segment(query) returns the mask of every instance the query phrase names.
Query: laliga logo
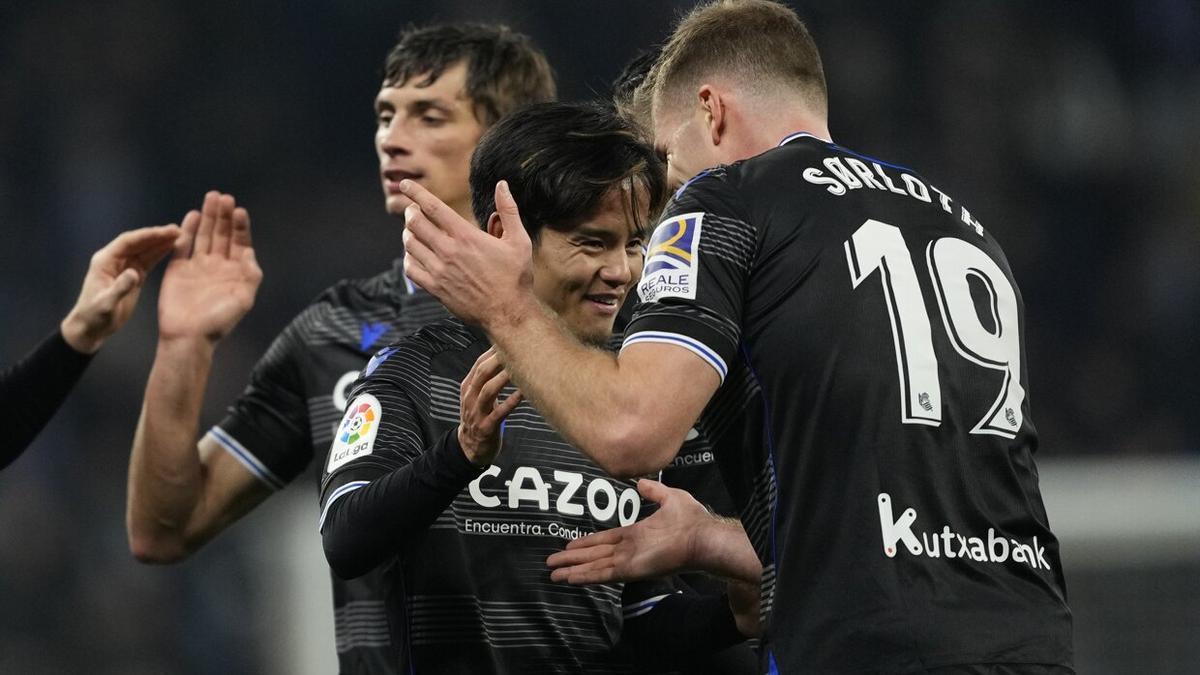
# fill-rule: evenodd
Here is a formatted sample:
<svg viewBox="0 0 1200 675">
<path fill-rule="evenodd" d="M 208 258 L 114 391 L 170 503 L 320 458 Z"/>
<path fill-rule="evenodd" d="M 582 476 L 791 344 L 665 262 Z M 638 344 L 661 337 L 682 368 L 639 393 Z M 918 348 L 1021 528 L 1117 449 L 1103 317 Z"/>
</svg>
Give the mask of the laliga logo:
<svg viewBox="0 0 1200 675">
<path fill-rule="evenodd" d="M 357 407 L 349 418 L 342 424 L 342 434 L 339 440 L 343 443 L 349 444 L 357 442 L 362 437 L 369 433 L 372 425 L 375 420 L 375 415 L 369 403 L 363 402 Z"/>
</svg>

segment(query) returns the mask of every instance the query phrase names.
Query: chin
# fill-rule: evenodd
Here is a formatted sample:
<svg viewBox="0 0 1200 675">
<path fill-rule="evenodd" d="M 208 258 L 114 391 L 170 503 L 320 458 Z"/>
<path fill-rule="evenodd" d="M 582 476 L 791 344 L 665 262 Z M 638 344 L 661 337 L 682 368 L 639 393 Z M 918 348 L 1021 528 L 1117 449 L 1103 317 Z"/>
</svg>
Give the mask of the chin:
<svg viewBox="0 0 1200 675">
<path fill-rule="evenodd" d="M 410 199 L 402 195 L 385 195 L 385 210 L 390 216 L 403 217 L 405 209 L 413 202 Z"/>
</svg>

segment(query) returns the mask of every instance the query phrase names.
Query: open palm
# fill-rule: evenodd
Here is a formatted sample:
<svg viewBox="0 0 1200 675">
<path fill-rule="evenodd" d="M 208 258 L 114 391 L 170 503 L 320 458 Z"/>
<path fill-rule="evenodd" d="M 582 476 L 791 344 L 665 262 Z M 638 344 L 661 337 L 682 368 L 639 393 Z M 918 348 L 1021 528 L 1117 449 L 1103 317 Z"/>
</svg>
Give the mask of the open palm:
<svg viewBox="0 0 1200 675">
<path fill-rule="evenodd" d="M 160 337 L 164 339 L 185 338 L 203 338 L 215 343 L 229 333 L 252 306 L 262 275 L 252 248 L 249 215 L 245 209 L 237 207 L 232 196 L 209 191 L 200 212 L 192 211 L 185 216 L 181 233 L 163 279 L 158 308 Z"/>
</svg>

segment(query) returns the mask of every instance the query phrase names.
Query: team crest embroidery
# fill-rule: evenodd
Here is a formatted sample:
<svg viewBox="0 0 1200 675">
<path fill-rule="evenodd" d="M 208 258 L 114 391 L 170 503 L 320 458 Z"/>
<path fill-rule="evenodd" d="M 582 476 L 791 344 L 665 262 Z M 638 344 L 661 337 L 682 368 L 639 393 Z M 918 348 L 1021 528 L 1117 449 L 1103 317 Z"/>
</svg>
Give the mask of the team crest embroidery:
<svg viewBox="0 0 1200 675">
<path fill-rule="evenodd" d="M 331 472 L 338 467 L 360 457 L 371 454 L 381 418 L 381 407 L 379 401 L 372 394 L 361 394 L 350 403 L 342 420 L 338 427 L 330 453 L 327 471 Z"/>
<path fill-rule="evenodd" d="M 646 302 L 654 302 L 666 297 L 675 297 L 692 299 L 696 297 L 698 262 L 698 251 L 703 215 L 702 211 L 672 217 L 659 224 L 654 233 L 650 243 L 641 281 L 638 288 L 641 299 Z"/>
</svg>

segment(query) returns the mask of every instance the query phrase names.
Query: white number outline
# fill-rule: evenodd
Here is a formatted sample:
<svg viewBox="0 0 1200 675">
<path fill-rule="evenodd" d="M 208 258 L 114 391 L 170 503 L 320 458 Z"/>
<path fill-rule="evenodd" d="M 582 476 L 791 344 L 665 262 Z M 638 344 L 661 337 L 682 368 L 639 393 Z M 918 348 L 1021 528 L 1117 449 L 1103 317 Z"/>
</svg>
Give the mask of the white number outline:
<svg viewBox="0 0 1200 675">
<path fill-rule="evenodd" d="M 1026 393 L 1020 381 L 1021 357 L 1019 317 L 1015 290 L 999 266 L 979 247 L 955 237 L 942 237 L 927 244 L 925 257 L 938 308 L 949 341 L 960 356 L 982 367 L 1005 373 L 999 394 L 985 416 L 968 432 L 1014 438 L 1023 424 L 1022 404 Z M 912 259 L 899 228 L 870 218 L 844 243 L 852 288 L 857 289 L 878 268 L 891 325 L 901 397 L 901 423 L 935 426 L 941 425 L 941 395 L 937 355 L 933 348 L 931 324 Z M 979 319 L 969 293 L 969 277 L 975 276 L 987 291 L 995 332 L 989 331 Z M 970 316 L 974 324 L 961 325 Z"/>
</svg>

